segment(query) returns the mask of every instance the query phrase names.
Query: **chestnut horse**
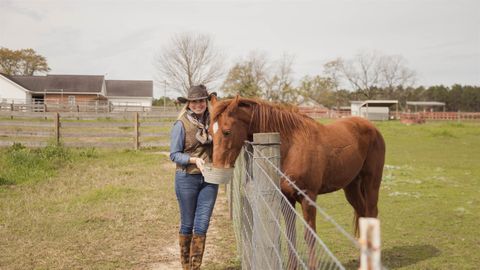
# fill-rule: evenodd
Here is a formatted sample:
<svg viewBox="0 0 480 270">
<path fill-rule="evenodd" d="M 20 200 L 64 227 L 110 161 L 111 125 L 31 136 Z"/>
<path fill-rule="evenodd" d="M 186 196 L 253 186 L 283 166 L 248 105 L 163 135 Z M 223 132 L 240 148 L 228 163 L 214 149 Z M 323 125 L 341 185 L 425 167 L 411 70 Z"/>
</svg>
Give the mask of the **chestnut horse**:
<svg viewBox="0 0 480 270">
<path fill-rule="evenodd" d="M 234 99 L 218 101 L 213 96 L 211 101 L 212 107 L 210 132 L 213 137 L 213 167 L 228 168 L 233 167 L 236 159 L 240 152 L 245 140 L 252 140 L 253 133 L 274 132 L 279 132 L 281 140 L 280 150 L 281 154 L 281 169 L 311 200 L 316 201 L 317 194 L 323 194 L 343 189 L 347 200 L 354 207 L 355 229 L 356 234 L 358 230 L 358 217 L 377 217 L 378 213 L 377 205 L 385 155 L 385 144 L 382 136 L 372 123 L 365 119 L 356 117 L 342 119 L 327 125 L 323 125 L 311 118 L 292 109 L 269 103 L 261 100 L 242 98 L 238 96 Z M 303 215 L 308 225 L 315 231 L 316 227 L 316 209 L 286 181 L 282 179 L 280 189 L 294 209 L 297 201 L 301 204 Z"/>
</svg>

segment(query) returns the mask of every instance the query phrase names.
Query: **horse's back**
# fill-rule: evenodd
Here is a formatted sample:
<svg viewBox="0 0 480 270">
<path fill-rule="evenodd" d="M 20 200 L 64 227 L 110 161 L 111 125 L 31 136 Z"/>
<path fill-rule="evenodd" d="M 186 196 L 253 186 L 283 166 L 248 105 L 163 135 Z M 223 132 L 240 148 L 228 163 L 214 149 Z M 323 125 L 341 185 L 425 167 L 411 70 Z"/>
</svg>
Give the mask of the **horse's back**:
<svg viewBox="0 0 480 270">
<path fill-rule="evenodd" d="M 328 135 L 333 136 L 342 136 L 354 137 L 351 139 L 358 140 L 366 140 L 365 143 L 370 143 L 375 140 L 379 139 L 383 140 L 379 131 L 372 122 L 363 118 L 359 117 L 349 117 L 340 119 L 330 124 L 325 125 Z"/>
<path fill-rule="evenodd" d="M 330 124 L 325 125 L 321 135 L 323 146 L 327 154 L 325 170 L 323 176 L 322 186 L 319 193 L 325 193 L 337 190 L 346 186 L 354 179 L 363 168 L 368 156 L 372 154 L 372 149 L 377 148 L 374 155 L 384 155 L 384 143 L 383 138 L 377 128 L 369 121 L 365 119 L 357 117 L 351 117 L 338 120 Z"/>
</svg>

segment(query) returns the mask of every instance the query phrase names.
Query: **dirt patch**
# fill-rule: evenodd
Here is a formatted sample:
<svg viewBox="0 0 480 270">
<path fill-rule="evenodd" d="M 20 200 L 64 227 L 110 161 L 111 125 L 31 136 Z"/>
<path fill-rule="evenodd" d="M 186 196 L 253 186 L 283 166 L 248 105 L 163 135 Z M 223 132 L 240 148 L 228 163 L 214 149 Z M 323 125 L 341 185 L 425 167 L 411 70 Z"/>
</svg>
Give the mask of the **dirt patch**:
<svg viewBox="0 0 480 270">
<path fill-rule="evenodd" d="M 216 244 L 217 243 L 222 241 L 226 237 L 221 233 L 222 227 L 225 225 L 222 224 L 228 216 L 228 210 L 226 193 L 220 188 L 208 232 L 203 262 L 203 266 L 207 266 L 213 264 L 218 264 L 223 263 L 225 252 L 224 248 Z M 164 247 L 160 253 L 161 261 L 152 264 L 150 269 L 155 270 L 182 270 L 179 257 L 179 247 L 178 238 L 174 242 L 169 245 Z"/>
</svg>

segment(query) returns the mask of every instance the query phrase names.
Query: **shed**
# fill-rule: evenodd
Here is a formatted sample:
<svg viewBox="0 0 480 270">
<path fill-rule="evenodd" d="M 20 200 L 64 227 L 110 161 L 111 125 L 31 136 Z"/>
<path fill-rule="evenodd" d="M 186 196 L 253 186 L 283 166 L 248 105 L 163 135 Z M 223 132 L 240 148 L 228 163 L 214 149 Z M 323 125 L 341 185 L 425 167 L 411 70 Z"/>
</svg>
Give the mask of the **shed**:
<svg viewBox="0 0 480 270">
<path fill-rule="evenodd" d="M 351 116 L 357 116 L 366 118 L 369 120 L 389 120 L 390 108 L 391 106 L 395 105 L 395 111 L 398 115 L 398 100 L 368 100 L 364 101 L 350 101 L 351 105 Z"/>
<path fill-rule="evenodd" d="M 129 80 L 106 80 L 106 90 L 108 99 L 114 106 L 127 107 L 131 107 L 130 110 L 135 110 L 134 107 L 144 107 L 149 108 L 152 106 L 153 94 L 153 81 Z"/>
<path fill-rule="evenodd" d="M 445 111 L 445 107 L 446 103 L 445 102 L 429 101 L 407 101 L 406 104 L 407 110 L 409 110 L 409 106 L 413 106 L 414 107 L 414 111 L 417 112 L 419 107 L 423 108 L 423 111 L 429 110 L 427 109 L 433 110 L 434 107 L 438 107 L 442 106 L 443 108 L 444 113 Z"/>
</svg>

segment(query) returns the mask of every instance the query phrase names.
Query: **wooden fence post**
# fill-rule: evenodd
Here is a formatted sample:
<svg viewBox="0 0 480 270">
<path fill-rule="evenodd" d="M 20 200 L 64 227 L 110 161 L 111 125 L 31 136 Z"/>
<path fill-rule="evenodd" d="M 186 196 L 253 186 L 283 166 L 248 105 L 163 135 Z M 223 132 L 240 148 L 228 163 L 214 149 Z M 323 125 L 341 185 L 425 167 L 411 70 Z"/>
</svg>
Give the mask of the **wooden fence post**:
<svg viewBox="0 0 480 270">
<path fill-rule="evenodd" d="M 54 120 L 55 132 L 55 141 L 57 145 L 60 143 L 60 127 L 61 125 L 60 120 L 60 116 L 58 112 L 56 113 L 55 114 Z"/>
<path fill-rule="evenodd" d="M 280 179 L 279 174 L 275 168 L 280 166 L 280 133 L 257 133 L 253 135 L 254 147 L 253 181 L 255 198 L 252 205 L 253 215 L 253 229 L 252 240 L 253 260 L 252 269 L 282 269 L 282 264 L 281 259 L 276 256 L 280 248 L 280 228 L 277 227 L 275 220 L 281 216 L 280 198 L 278 191 L 280 184 Z M 257 252 L 262 249 L 265 252 Z"/>
<path fill-rule="evenodd" d="M 138 112 L 135 112 L 134 115 L 134 149 L 137 150 L 139 149 L 139 116 Z"/>
<path fill-rule="evenodd" d="M 380 246 L 381 248 L 380 239 L 380 223 L 378 219 L 374 218 L 360 218 L 359 221 L 360 233 L 360 237 L 359 242 L 361 247 L 360 264 L 360 270 L 381 270 L 381 259 Z"/>
</svg>

